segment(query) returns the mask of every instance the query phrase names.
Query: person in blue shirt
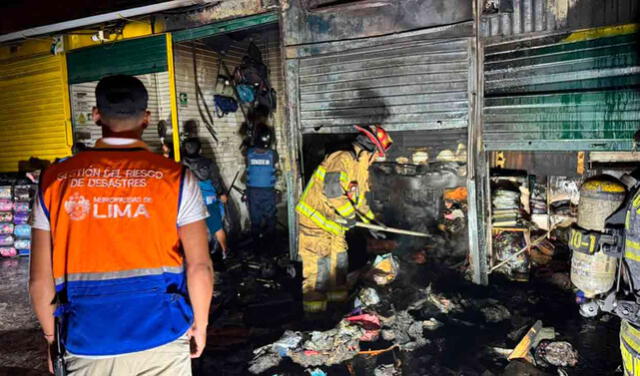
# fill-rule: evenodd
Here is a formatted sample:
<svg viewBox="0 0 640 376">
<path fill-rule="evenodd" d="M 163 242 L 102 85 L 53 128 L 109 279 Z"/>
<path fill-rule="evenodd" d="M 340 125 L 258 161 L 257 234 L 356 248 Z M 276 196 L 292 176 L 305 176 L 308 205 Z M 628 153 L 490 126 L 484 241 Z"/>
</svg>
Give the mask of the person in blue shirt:
<svg viewBox="0 0 640 376">
<path fill-rule="evenodd" d="M 279 160 L 277 152 L 271 148 L 272 144 L 273 133 L 269 126 L 263 123 L 258 123 L 255 128 L 253 146 L 248 148 L 246 154 L 247 163 L 246 180 L 246 194 L 251 224 L 251 231 L 253 239 L 265 249 L 271 249 L 275 240 L 276 224 L 277 224 L 276 195 L 275 187 L 278 161 Z"/>
<path fill-rule="evenodd" d="M 211 159 L 201 155 L 201 141 L 197 138 L 193 137 L 186 139 L 183 143 L 183 164 L 188 167 L 199 180 L 200 189 L 208 211 L 209 215 L 206 221 L 210 236 L 212 241 L 214 236 L 222 251 L 225 257 L 228 250 L 226 235 L 223 224 L 224 214 L 224 205 L 228 200 L 220 173 L 216 164 Z M 212 246 L 213 253 L 215 246 Z"/>
</svg>

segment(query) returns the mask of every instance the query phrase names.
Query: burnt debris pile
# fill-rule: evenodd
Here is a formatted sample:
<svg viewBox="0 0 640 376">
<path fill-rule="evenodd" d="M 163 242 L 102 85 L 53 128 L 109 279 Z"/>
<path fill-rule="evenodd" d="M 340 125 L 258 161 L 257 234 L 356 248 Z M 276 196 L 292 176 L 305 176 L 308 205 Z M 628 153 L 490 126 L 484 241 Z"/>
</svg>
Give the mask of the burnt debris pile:
<svg viewBox="0 0 640 376">
<path fill-rule="evenodd" d="M 601 374 L 612 374 L 619 363 L 616 353 L 618 324 L 612 316 L 588 321 L 580 317 L 572 294 L 551 284 L 517 284 L 496 279 L 490 288 L 472 285 L 460 270 L 422 253 L 397 248 L 391 253 L 380 254 L 362 270 L 351 274 L 352 292 L 350 301 L 331 306 L 326 313 L 303 316 L 299 310 L 299 296 L 294 293 L 295 268 L 282 258 L 271 267 L 266 260 L 236 261 L 229 264 L 225 273 L 219 273 L 221 294 L 232 295 L 231 299 L 218 298 L 220 309 L 214 313 L 209 352 L 201 362 L 199 374 L 248 375 L 382 375 L 521 375 L 556 375 L 559 370 L 569 375 L 591 374 L 595 368 Z M 391 240 L 369 241 L 369 249 L 389 249 Z M 287 277 L 278 277 L 284 271 Z"/>
</svg>

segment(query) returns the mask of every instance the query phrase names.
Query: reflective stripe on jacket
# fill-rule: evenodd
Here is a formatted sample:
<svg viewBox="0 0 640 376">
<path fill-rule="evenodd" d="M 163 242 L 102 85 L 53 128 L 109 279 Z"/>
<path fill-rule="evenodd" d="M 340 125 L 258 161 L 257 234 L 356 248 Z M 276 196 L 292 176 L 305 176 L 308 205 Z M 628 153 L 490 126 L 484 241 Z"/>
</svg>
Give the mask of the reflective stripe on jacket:
<svg viewBox="0 0 640 376">
<path fill-rule="evenodd" d="M 187 331 L 192 321 L 193 313 L 188 301 L 183 259 L 178 238 L 177 219 L 183 179 L 183 168 L 179 164 L 142 148 L 114 148 L 85 151 L 61 163 L 52 166 L 43 173 L 39 196 L 43 207 L 50 220 L 53 250 L 53 271 L 57 292 L 63 301 L 58 313 L 62 315 L 64 344 L 70 353 L 78 355 L 114 355 L 140 351 L 163 345 L 177 339 Z"/>
<path fill-rule="evenodd" d="M 300 221 L 310 225 L 315 225 L 330 233 L 337 235 L 343 235 L 348 229 L 338 222 L 339 218 L 350 219 L 357 218 L 365 222 L 372 220 L 374 216 L 366 202 L 366 194 L 369 190 L 369 154 L 362 155 L 358 160 L 351 151 L 338 151 L 327 156 L 311 177 L 296 207 L 296 211 L 300 214 Z M 350 199 L 347 194 L 353 186 L 357 188 L 357 193 Z M 328 187 L 329 183 L 336 187 Z"/>
</svg>

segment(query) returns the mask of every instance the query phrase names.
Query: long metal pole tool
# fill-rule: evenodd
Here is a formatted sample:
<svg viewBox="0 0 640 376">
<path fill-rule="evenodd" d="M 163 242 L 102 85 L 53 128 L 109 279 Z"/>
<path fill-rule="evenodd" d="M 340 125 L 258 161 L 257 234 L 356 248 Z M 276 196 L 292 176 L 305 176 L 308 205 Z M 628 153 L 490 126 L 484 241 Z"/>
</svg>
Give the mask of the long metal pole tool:
<svg viewBox="0 0 640 376">
<path fill-rule="evenodd" d="M 411 236 L 422 237 L 432 237 L 432 235 L 425 233 L 394 228 L 381 225 L 377 225 L 360 222 L 356 222 L 355 226 L 357 227 L 364 228 L 372 230 L 399 234 Z"/>
</svg>

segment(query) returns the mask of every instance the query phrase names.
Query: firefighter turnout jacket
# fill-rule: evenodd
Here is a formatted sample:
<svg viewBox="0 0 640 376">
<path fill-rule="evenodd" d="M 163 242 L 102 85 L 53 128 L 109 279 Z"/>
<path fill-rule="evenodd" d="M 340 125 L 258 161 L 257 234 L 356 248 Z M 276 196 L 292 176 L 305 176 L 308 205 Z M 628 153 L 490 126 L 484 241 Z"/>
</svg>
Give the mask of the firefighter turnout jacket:
<svg viewBox="0 0 640 376">
<path fill-rule="evenodd" d="M 360 149 L 358 148 L 354 151 L 338 151 L 327 156 L 311 177 L 297 205 L 296 210 L 299 214 L 301 223 L 307 226 L 318 227 L 334 235 L 343 236 L 347 230 L 340 219 L 357 219 L 367 223 L 375 217 L 368 205 L 366 195 L 369 190 L 369 153 L 358 156 Z"/>
</svg>

